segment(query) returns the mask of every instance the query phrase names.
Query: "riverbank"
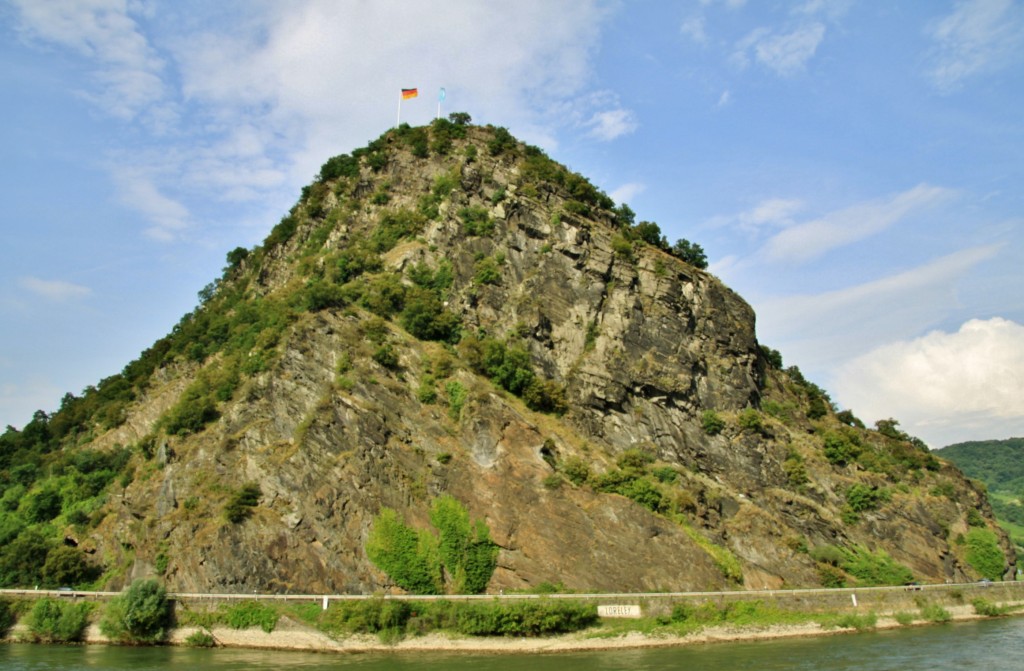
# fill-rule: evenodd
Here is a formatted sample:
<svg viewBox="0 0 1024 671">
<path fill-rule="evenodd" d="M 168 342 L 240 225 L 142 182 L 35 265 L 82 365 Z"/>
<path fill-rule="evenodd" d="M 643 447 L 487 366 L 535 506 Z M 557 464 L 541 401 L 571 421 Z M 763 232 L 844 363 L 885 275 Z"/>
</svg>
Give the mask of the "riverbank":
<svg viewBox="0 0 1024 671">
<path fill-rule="evenodd" d="M 1024 611 L 1024 583 L 986 583 L 851 589 L 662 594 L 572 595 L 523 595 L 423 597 L 216 595 L 172 595 L 176 624 L 164 643 L 179 646 L 217 646 L 227 648 L 347 653 L 442 652 L 498 654 L 546 653 L 682 646 L 720 642 L 825 636 L 860 630 L 890 629 L 938 622 L 971 620 Z M 6 591 L 7 616 L 18 614 L 18 621 L 6 640 L 79 641 L 98 644 L 111 643 L 97 625 L 117 594 L 79 592 L 48 594 Z M 75 632 L 48 620 L 39 632 L 28 627 L 41 627 L 30 604 L 50 603 L 50 620 L 60 614 L 79 617 Z"/>
<path fill-rule="evenodd" d="M 548 654 L 570 652 L 671 647 L 705 644 L 837 635 L 858 631 L 850 626 L 824 626 L 818 622 L 768 625 L 711 625 L 683 635 L 635 631 L 611 632 L 605 627 L 597 627 L 576 633 L 540 638 L 514 637 L 462 637 L 440 633 L 411 637 L 387 643 L 372 635 L 354 635 L 337 639 L 291 618 L 282 617 L 274 631 L 268 633 L 259 628 L 237 629 L 221 626 L 209 628 L 185 626 L 172 630 L 166 642 L 170 645 L 188 646 L 190 637 L 201 631 L 211 636 L 216 646 L 228 648 L 329 653 L 407 653 L 430 652 L 486 654 Z M 935 622 L 918 617 L 907 623 L 907 613 L 877 614 L 877 622 L 860 630 L 881 630 L 927 625 Z M 978 614 L 973 606 L 959 605 L 945 608 L 950 621 L 984 620 L 987 616 Z M 82 641 L 87 644 L 111 644 L 96 625 L 89 625 Z M 23 625 L 16 625 L 9 633 L 6 642 L 28 640 L 28 629 Z M 1023 603 L 1015 605 L 1024 610 Z"/>
</svg>

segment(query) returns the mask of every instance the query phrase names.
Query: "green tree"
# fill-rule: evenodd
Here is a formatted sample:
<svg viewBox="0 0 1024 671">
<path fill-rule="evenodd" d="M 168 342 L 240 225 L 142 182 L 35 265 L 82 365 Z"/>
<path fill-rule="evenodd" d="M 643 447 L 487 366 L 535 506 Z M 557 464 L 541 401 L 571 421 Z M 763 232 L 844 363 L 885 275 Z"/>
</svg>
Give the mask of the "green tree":
<svg viewBox="0 0 1024 671">
<path fill-rule="evenodd" d="M 685 239 L 678 239 L 671 249 L 671 253 L 675 256 L 695 267 L 701 269 L 706 269 L 708 266 L 707 258 L 702 246 L 696 243 L 692 243 Z"/>
<path fill-rule="evenodd" d="M 59 491 L 51 487 L 46 487 L 29 496 L 25 512 L 26 516 L 30 522 L 38 522 L 36 523 L 48 522 L 60 514 L 62 505 L 62 499 Z"/>
<path fill-rule="evenodd" d="M 77 548 L 61 545 L 50 550 L 41 571 L 44 585 L 49 587 L 72 586 L 79 586 L 95 578 L 97 573 L 96 569 L 86 561 L 84 553 Z"/>
<path fill-rule="evenodd" d="M 154 643 L 164 640 L 171 618 L 172 608 L 162 584 L 155 579 L 135 580 L 124 593 L 108 604 L 100 623 L 101 631 L 110 638 L 122 642 L 135 642 Z"/>
<path fill-rule="evenodd" d="M 0 549 L 0 586 L 11 587 L 32 587 L 40 584 L 42 576 L 42 569 L 51 546 L 50 542 L 36 527 L 29 527 L 23 531 L 11 542 Z"/>
<path fill-rule="evenodd" d="M 44 598 L 36 601 L 27 618 L 27 625 L 32 639 L 39 642 L 55 643 L 80 641 L 88 624 L 88 618 L 91 608 L 90 604 Z"/>
</svg>

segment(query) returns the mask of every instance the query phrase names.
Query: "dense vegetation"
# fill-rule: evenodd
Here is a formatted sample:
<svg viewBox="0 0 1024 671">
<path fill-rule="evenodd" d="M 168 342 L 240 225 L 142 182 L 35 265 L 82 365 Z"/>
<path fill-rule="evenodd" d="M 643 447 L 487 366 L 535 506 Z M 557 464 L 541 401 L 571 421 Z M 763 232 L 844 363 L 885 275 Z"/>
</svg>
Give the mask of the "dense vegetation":
<svg viewBox="0 0 1024 671">
<path fill-rule="evenodd" d="M 498 549 L 491 539 L 489 529 L 483 521 L 471 521 L 465 507 L 450 495 L 444 495 L 434 500 L 429 513 L 434 532 L 423 529 L 417 530 L 405 525 L 394 510 L 386 508 L 375 518 L 366 547 L 367 557 L 402 589 L 414 594 L 476 594 L 484 592 L 497 564 Z"/>
<path fill-rule="evenodd" d="M 1007 529 L 1019 552 L 1024 552 L 1024 438 L 1011 438 L 1006 440 L 974 441 L 956 444 L 939 449 L 935 453 L 957 465 L 965 474 L 982 482 L 988 489 L 995 518 Z"/>
<path fill-rule="evenodd" d="M 134 581 L 124 593 L 107 604 L 100 625 L 102 633 L 114 641 L 125 643 L 155 643 L 163 640 L 171 623 L 172 605 L 168 600 L 164 586 L 155 579 Z"/>
</svg>

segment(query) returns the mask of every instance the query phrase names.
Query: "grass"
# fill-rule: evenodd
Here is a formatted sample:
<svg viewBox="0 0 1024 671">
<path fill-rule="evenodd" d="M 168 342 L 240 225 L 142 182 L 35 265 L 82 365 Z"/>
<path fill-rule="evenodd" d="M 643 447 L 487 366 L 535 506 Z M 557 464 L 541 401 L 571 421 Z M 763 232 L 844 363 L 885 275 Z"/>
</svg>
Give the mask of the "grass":
<svg viewBox="0 0 1024 671">
<path fill-rule="evenodd" d="M 952 615 L 948 611 L 937 604 L 925 604 L 920 607 L 920 612 L 922 619 L 930 622 L 941 623 L 948 622 L 952 619 Z"/>
<path fill-rule="evenodd" d="M 212 611 L 186 611 L 178 614 L 179 624 L 199 626 L 208 629 L 217 626 L 226 626 L 236 629 L 260 628 L 270 634 L 275 628 L 280 616 L 279 610 L 274 606 L 255 601 L 244 601 L 236 604 L 224 604 Z"/>
<path fill-rule="evenodd" d="M 877 626 L 877 616 L 873 611 L 865 614 L 850 613 L 825 617 L 819 620 L 823 628 L 829 629 L 834 628 L 854 629 L 858 631 L 865 631 L 873 629 Z"/>
</svg>

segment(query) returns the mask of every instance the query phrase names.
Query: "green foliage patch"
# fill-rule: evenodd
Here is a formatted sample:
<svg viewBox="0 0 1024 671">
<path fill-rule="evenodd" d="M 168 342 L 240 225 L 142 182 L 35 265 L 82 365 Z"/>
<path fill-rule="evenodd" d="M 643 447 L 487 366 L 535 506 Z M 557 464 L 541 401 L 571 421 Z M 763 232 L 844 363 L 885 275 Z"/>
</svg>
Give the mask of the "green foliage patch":
<svg viewBox="0 0 1024 671">
<path fill-rule="evenodd" d="M 238 490 L 233 493 L 226 504 L 224 510 L 224 514 L 227 521 L 236 524 L 245 520 L 252 514 L 252 508 L 258 505 L 262 492 L 258 483 L 246 483 Z"/>
<path fill-rule="evenodd" d="M 489 377 L 494 384 L 523 399 L 527 406 L 534 410 L 558 414 L 564 413 L 567 408 L 563 386 L 552 380 L 543 380 L 534 373 L 529 352 L 524 347 L 514 344 L 510 345 L 503 341 L 490 337 L 465 336 L 460 343 L 460 352 L 470 367 L 479 374 Z"/>
<path fill-rule="evenodd" d="M 161 641 L 165 638 L 170 622 L 172 611 L 171 604 L 167 598 L 165 588 L 158 580 L 135 580 L 124 593 L 107 604 L 100 622 L 101 631 L 112 640 L 124 643 L 153 643 Z"/>
<path fill-rule="evenodd" d="M 436 534 L 426 530 L 416 530 L 405 525 L 394 510 L 385 507 L 374 520 L 366 546 L 367 557 L 401 588 L 414 594 L 467 593 L 483 593 L 496 567 L 498 548 L 491 539 L 486 524 L 481 521 L 471 521 L 463 505 L 451 496 L 444 495 L 434 500 L 431 507 L 430 519 Z"/>
<path fill-rule="evenodd" d="M 991 580 L 1000 580 L 1004 571 L 1006 560 L 995 533 L 985 528 L 971 528 L 965 536 L 966 554 L 966 561 L 982 576 Z"/>
<path fill-rule="evenodd" d="M 858 585 L 867 586 L 900 585 L 913 581 L 913 574 L 908 568 L 896 562 L 883 550 L 873 552 L 862 546 L 847 548 L 830 545 L 821 545 L 810 549 L 810 556 L 819 563 L 819 573 L 822 577 L 823 586 L 838 587 L 845 586 L 845 577 L 829 568 L 838 568 L 856 579 Z"/>
<path fill-rule="evenodd" d="M 35 602 L 26 619 L 29 635 L 33 641 L 48 643 L 64 643 L 80 641 L 84 635 L 92 608 L 92 604 L 85 602 L 62 601 L 49 598 L 44 598 Z"/>
</svg>

